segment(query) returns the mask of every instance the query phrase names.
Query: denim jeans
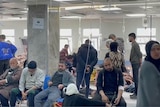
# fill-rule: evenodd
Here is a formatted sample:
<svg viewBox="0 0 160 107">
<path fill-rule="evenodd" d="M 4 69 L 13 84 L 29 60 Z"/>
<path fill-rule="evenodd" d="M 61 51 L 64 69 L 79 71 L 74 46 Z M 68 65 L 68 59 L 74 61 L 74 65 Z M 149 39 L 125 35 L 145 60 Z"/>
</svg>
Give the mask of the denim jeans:
<svg viewBox="0 0 160 107">
<path fill-rule="evenodd" d="M 54 102 L 59 98 L 61 98 L 61 90 L 59 90 L 57 86 L 52 86 L 42 91 L 38 94 L 36 95 L 34 99 L 34 103 L 35 107 L 52 107 Z"/>
<path fill-rule="evenodd" d="M 10 105 L 11 107 L 15 107 L 16 101 L 18 96 L 20 99 L 22 96 L 21 91 L 17 88 L 13 88 L 10 93 Z M 38 90 L 33 90 L 29 91 L 27 96 L 28 104 L 29 107 L 34 107 L 34 99 L 35 95 L 39 93 L 41 90 L 42 89 L 36 89 Z"/>
<path fill-rule="evenodd" d="M 133 80 L 135 84 L 135 92 L 134 92 L 137 96 L 138 83 L 138 77 L 140 65 L 140 63 L 131 63 L 132 67 L 133 75 Z"/>
</svg>

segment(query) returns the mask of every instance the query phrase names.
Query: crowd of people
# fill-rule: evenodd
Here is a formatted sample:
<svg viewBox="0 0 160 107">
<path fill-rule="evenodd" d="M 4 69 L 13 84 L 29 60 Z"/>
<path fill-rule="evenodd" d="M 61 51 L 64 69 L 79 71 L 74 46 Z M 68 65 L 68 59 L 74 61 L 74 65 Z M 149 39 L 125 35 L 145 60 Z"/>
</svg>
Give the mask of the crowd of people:
<svg viewBox="0 0 160 107">
<path fill-rule="evenodd" d="M 13 44 L 5 42 L 5 35 L 0 35 L 0 97 L 1 107 L 15 107 L 16 105 L 17 98 L 21 100 L 27 100 L 27 105 L 30 107 L 52 107 L 55 102 L 60 98 L 63 98 L 62 106 L 65 107 L 87 106 L 94 107 L 110 107 L 114 106 L 119 107 L 127 107 L 127 104 L 125 100 L 122 95 L 124 90 L 128 90 L 132 86 L 133 95 L 130 96 L 131 99 L 137 99 L 137 107 L 145 107 L 160 106 L 159 100 L 160 96 L 160 87 L 159 83 L 160 69 L 160 42 L 151 40 L 152 41 L 147 42 L 145 49 L 146 51 L 146 56 L 142 64 L 142 54 L 139 45 L 136 41 L 136 34 L 131 32 L 128 36 L 128 39 L 132 44 L 130 55 L 130 61 L 132 66 L 133 78 L 127 70 L 125 66 L 125 59 L 124 42 L 122 38 L 118 38 L 113 34 L 109 35 L 108 39 L 110 39 L 106 41 L 106 48 L 109 48 L 109 50 L 104 56 L 103 63 L 99 72 L 97 72 L 96 83 L 97 90 L 95 92 L 92 96 L 92 100 L 88 98 L 90 94 L 90 78 L 93 71 L 94 67 L 97 63 L 98 59 L 98 53 L 96 49 L 92 46 L 91 40 L 87 39 L 84 44 L 79 47 L 78 52 L 73 54 L 74 55 L 69 55 L 68 51 L 69 45 L 66 44 L 60 52 L 60 57 L 57 71 L 55 71 L 51 78 L 48 82 L 48 88 L 43 89 L 44 80 L 46 75 L 44 71 L 39 68 L 36 61 L 26 61 L 24 68 L 23 68 L 18 65 L 18 61 L 15 57 L 15 53 L 17 49 Z M 80 92 L 81 87 L 85 87 L 85 92 L 83 96 Z"/>
</svg>

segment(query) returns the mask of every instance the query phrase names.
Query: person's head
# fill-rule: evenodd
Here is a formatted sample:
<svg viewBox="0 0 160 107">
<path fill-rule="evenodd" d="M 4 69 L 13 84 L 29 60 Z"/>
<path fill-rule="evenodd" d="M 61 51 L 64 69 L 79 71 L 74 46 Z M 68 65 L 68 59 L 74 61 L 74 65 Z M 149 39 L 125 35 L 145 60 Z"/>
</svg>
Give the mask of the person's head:
<svg viewBox="0 0 160 107">
<path fill-rule="evenodd" d="M 85 39 L 85 44 L 90 45 L 91 44 L 91 40 L 87 39 L 86 41 Z"/>
<path fill-rule="evenodd" d="M 113 40 L 114 42 L 116 39 L 116 38 L 115 34 L 110 34 L 108 38 Z"/>
<path fill-rule="evenodd" d="M 68 55 L 67 57 L 67 61 L 70 62 L 74 61 L 73 60 L 73 55 Z"/>
<path fill-rule="evenodd" d="M 118 47 L 118 43 L 116 42 L 112 42 L 110 45 L 110 50 L 114 52 L 117 52 Z"/>
<path fill-rule="evenodd" d="M 136 34 L 135 33 L 131 33 L 127 36 L 129 37 L 129 42 L 134 42 L 136 38 Z"/>
<path fill-rule="evenodd" d="M 11 58 L 9 62 L 10 68 L 13 69 L 17 68 L 18 66 L 18 60 L 15 58 Z"/>
<path fill-rule="evenodd" d="M 6 37 L 4 34 L 1 34 L 0 37 L 0 41 L 5 41 Z"/>
<path fill-rule="evenodd" d="M 113 70 L 113 66 L 110 58 L 108 57 L 104 59 L 104 69 L 108 71 L 112 71 Z"/>
<path fill-rule="evenodd" d="M 66 44 L 65 43 L 64 48 L 68 50 L 69 46 L 70 45 Z"/>
<path fill-rule="evenodd" d="M 145 47 L 147 57 L 151 58 L 155 60 L 156 60 L 160 59 L 160 46 L 159 42 L 155 41 L 152 40 L 152 41 L 147 42 L 146 46 Z"/>
<path fill-rule="evenodd" d="M 69 84 L 66 89 L 65 87 L 64 90 L 64 91 L 66 95 L 68 95 L 79 94 L 79 92 L 76 85 L 73 83 Z"/>
<path fill-rule="evenodd" d="M 107 39 L 106 42 L 106 47 L 109 48 L 110 48 L 110 44 L 114 41 L 111 39 Z"/>
<path fill-rule="evenodd" d="M 30 61 L 28 64 L 28 70 L 31 75 L 35 73 L 37 67 L 37 63 L 34 61 Z"/>
<path fill-rule="evenodd" d="M 59 71 L 65 71 L 66 69 L 66 65 L 64 61 L 60 61 L 58 67 L 59 65 L 58 70 Z"/>
</svg>

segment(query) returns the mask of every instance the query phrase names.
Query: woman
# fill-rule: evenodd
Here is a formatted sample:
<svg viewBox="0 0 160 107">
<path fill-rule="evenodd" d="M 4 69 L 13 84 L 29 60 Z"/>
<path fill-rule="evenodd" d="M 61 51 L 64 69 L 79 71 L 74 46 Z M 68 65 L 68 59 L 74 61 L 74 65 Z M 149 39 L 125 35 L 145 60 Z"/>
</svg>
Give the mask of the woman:
<svg viewBox="0 0 160 107">
<path fill-rule="evenodd" d="M 160 107 L 160 75 L 160 46 L 159 42 L 155 41 L 149 41 L 146 45 L 145 50 L 146 48 L 146 55 L 147 55 L 144 62 L 143 63 L 140 72 L 139 82 L 137 100 L 137 107 Z"/>
</svg>

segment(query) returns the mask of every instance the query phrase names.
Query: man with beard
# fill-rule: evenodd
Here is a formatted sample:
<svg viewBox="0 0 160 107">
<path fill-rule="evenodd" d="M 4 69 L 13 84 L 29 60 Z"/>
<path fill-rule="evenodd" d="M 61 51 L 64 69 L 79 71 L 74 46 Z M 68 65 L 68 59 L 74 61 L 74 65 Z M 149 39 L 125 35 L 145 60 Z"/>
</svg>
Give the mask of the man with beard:
<svg viewBox="0 0 160 107">
<path fill-rule="evenodd" d="M 46 89 L 42 91 L 38 94 L 35 96 L 34 101 L 35 107 L 42 107 L 42 104 L 44 106 L 43 107 L 52 107 L 53 103 L 59 98 L 61 98 L 61 93 L 62 89 L 68 85 L 68 84 L 73 83 L 74 83 L 74 81 L 72 75 L 71 76 L 70 72 L 66 71 L 66 67 L 65 62 L 61 62 L 59 63 L 59 67 L 58 71 L 55 72 L 51 79 L 48 83 L 49 88 Z M 44 104 L 44 105 L 42 103 L 44 102 L 44 99 L 47 99 Z"/>
<path fill-rule="evenodd" d="M 123 97 L 122 96 L 123 91 L 124 89 L 123 85 L 124 85 L 122 72 L 120 70 L 113 68 L 113 66 L 110 58 L 108 56 L 105 60 L 104 58 L 104 68 L 101 72 L 100 70 L 97 80 L 97 92 L 94 97 L 93 99 L 96 100 L 100 100 L 104 102 L 109 104 L 114 105 L 117 107 L 126 107 L 126 103 Z"/>
</svg>

